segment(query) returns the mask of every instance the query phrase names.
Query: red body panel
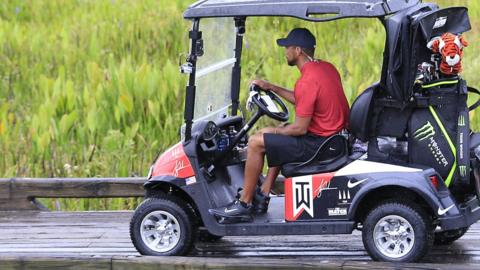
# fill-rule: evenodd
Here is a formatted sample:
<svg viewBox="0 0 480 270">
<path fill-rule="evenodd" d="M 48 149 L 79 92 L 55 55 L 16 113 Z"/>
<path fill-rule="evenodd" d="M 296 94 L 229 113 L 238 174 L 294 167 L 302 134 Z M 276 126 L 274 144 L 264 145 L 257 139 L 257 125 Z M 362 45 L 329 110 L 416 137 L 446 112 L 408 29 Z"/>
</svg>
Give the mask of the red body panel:
<svg viewBox="0 0 480 270">
<path fill-rule="evenodd" d="M 335 173 L 325 173 L 314 175 L 304 176 L 289 178 L 285 180 L 285 219 L 288 221 L 295 221 L 305 211 L 309 212 L 312 217 L 313 215 L 313 201 L 323 190 L 329 186 L 331 180 L 334 176 Z"/>
<path fill-rule="evenodd" d="M 186 178 L 194 176 L 194 171 L 189 160 L 184 151 L 182 143 L 178 143 L 163 153 L 156 161 L 154 165 L 152 176 L 162 176 L 167 175 L 176 177 L 181 178 Z"/>
</svg>

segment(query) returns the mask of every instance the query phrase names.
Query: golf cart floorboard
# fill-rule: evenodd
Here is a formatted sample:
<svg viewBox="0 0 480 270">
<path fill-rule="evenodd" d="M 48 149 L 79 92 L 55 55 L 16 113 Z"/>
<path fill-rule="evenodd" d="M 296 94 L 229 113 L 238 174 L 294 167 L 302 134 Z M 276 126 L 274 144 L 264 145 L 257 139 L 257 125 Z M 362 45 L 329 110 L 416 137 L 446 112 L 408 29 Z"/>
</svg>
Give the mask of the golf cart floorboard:
<svg viewBox="0 0 480 270">
<path fill-rule="evenodd" d="M 228 224 L 226 228 L 226 234 L 230 236 L 255 235 L 310 235 L 333 234 L 350 234 L 354 227 L 354 222 L 346 220 L 332 220 L 312 221 L 299 221 L 291 222 L 285 221 L 284 204 L 285 198 L 282 196 L 272 196 L 271 198 L 268 212 L 263 214 L 255 214 L 252 222 L 248 222 L 232 224 Z"/>
</svg>

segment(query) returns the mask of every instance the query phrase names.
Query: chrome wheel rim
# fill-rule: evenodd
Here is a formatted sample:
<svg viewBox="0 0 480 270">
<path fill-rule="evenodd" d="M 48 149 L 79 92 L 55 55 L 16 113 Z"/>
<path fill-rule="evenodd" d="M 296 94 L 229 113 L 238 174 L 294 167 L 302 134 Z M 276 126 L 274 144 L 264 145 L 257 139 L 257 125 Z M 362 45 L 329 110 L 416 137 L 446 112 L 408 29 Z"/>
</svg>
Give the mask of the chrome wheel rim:
<svg viewBox="0 0 480 270">
<path fill-rule="evenodd" d="M 178 220 L 174 216 L 168 212 L 164 211 L 153 211 L 143 218 L 140 231 L 143 242 L 147 245 L 147 247 L 156 252 L 167 252 L 171 250 L 178 244 L 181 235 L 181 231 Z"/>
<path fill-rule="evenodd" d="M 385 217 L 384 217 L 378 221 L 374 228 L 373 234 L 375 246 L 383 255 L 392 258 L 400 258 L 406 256 L 413 248 L 415 241 L 415 235 L 413 227 L 407 220 L 400 216 L 396 215 L 390 215 Z"/>
</svg>

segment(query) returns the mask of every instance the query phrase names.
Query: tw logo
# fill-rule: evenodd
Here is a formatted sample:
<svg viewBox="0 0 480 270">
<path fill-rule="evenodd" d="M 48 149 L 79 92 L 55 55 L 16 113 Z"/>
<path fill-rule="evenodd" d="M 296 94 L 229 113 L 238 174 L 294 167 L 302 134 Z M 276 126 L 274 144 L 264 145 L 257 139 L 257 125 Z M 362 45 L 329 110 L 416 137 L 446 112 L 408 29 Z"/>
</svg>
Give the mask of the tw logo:
<svg viewBox="0 0 480 270">
<path fill-rule="evenodd" d="M 293 195 L 293 213 L 295 217 L 300 213 L 302 209 L 308 213 L 312 218 L 314 217 L 313 206 L 313 198 L 312 177 L 310 176 L 303 176 L 299 177 L 295 177 L 292 179 Z"/>
</svg>

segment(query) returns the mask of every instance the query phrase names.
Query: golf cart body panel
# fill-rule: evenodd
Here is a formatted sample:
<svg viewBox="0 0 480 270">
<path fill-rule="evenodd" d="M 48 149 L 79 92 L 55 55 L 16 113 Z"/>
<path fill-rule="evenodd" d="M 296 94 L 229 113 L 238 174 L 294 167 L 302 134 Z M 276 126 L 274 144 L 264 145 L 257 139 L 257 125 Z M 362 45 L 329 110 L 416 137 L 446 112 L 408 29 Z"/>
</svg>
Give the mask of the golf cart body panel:
<svg viewBox="0 0 480 270">
<path fill-rule="evenodd" d="M 440 181 L 438 187 L 434 187 L 429 177 L 437 174 L 433 169 L 420 169 L 370 161 L 357 160 L 352 162 L 337 172 L 325 173 L 307 176 L 302 176 L 285 179 L 285 217 L 286 221 L 341 220 L 355 220 L 358 207 L 368 207 L 364 200 L 367 196 L 377 194 L 379 198 L 383 197 L 378 192 L 392 191 L 397 192 L 402 190 L 414 193 L 417 197 L 422 199 L 436 217 L 453 217 L 461 214 L 455 202 L 451 197 L 446 186 Z M 443 209 L 449 209 L 446 213 Z"/>
<path fill-rule="evenodd" d="M 215 17 L 238 17 L 261 16 L 285 16 L 298 18 L 311 21 L 327 21 L 344 18 L 353 17 L 383 17 L 416 5 L 421 2 L 418 0 L 398 0 L 394 1 L 386 0 L 308 0 L 301 1 L 283 0 L 261 0 L 257 1 L 253 0 L 203 0 L 193 4 L 185 11 L 184 16 L 187 19 Z"/>
<path fill-rule="evenodd" d="M 152 169 L 151 176 L 153 177 L 166 175 L 184 179 L 193 176 L 194 172 L 189 159 L 188 158 L 183 149 L 183 146 L 180 142 L 167 150 L 157 158 Z"/>
</svg>

